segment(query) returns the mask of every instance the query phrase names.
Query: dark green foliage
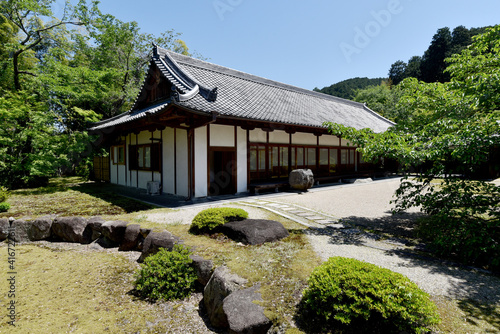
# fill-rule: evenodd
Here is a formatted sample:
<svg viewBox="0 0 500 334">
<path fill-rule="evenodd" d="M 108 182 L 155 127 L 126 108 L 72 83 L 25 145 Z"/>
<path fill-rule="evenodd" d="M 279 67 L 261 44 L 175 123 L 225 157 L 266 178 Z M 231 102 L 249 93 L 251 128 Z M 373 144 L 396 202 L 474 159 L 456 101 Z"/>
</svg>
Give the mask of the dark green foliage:
<svg viewBox="0 0 500 334">
<path fill-rule="evenodd" d="M 175 245 L 173 250 L 169 251 L 163 248 L 157 253 L 146 258 L 139 271 L 136 275 L 135 289 L 141 297 L 151 300 L 172 300 L 187 298 L 194 290 L 197 277 L 194 269 L 191 265 L 192 261 L 189 256 L 190 252 L 184 245 Z"/>
<path fill-rule="evenodd" d="M 228 222 L 244 220 L 244 219 L 248 218 L 248 214 L 245 210 L 241 209 L 233 208 L 226 208 L 212 208 L 204 210 L 198 213 L 194 218 L 190 227 L 189 232 L 195 234 L 211 233 L 216 231 L 217 227 L 218 227 Z"/>
<path fill-rule="evenodd" d="M 333 257 L 314 270 L 309 279 L 307 288 L 304 292 L 300 307 L 300 316 L 301 324 L 308 332 L 375 333 L 399 333 L 404 331 L 412 333 L 421 333 L 427 331 L 428 327 L 439 322 L 439 317 L 436 312 L 436 306 L 429 300 L 429 296 L 403 275 L 391 271 L 371 264 L 353 259 L 338 257 Z"/>
<path fill-rule="evenodd" d="M 113 116 L 129 109 L 134 102 L 148 65 L 152 42 L 180 53 L 189 54 L 187 46 L 173 30 L 167 31 L 159 37 L 141 32 L 136 22 L 122 22 L 111 15 L 100 13 L 97 1 L 82 0 L 61 4 L 54 1 L 14 1 L 0 1 L 0 125 L 0 184 L 12 189 L 38 186 L 50 177 L 63 174 L 73 174 L 88 175 L 88 163 L 85 167 L 81 162 L 93 156 L 94 147 L 90 144 L 98 139 L 90 137 L 86 131 L 90 122 Z"/>
<path fill-rule="evenodd" d="M 497 186 L 476 179 L 497 178 L 499 169 L 498 158 L 500 143 L 500 85 L 498 79 L 500 75 L 500 24 L 487 30 L 484 34 L 473 37 L 472 45 L 446 60 L 451 81 L 444 83 L 424 83 L 412 78 L 407 78 L 397 86 L 403 92 L 398 104 L 400 108 L 410 111 L 396 126 L 381 134 L 375 134 L 366 129 L 358 130 L 335 124 L 326 124 L 332 134 L 338 134 L 359 146 L 365 159 L 373 161 L 382 157 L 398 161 L 401 171 L 419 174 L 416 178 L 405 177 L 396 194 L 396 211 L 403 211 L 413 207 L 419 208 L 431 216 L 422 226 L 421 235 L 429 239 L 432 247 L 437 254 L 498 271 L 500 266 L 499 259 L 500 192 Z"/>
<path fill-rule="evenodd" d="M 407 65 L 404 61 L 399 60 L 397 61 L 391 65 L 391 67 L 389 71 L 389 78 L 392 82 L 395 85 L 399 84 L 405 77 L 406 69 Z"/>
<path fill-rule="evenodd" d="M 375 86 L 370 86 L 363 89 L 357 90 L 353 100 L 358 102 L 365 103 L 370 109 L 391 120 L 397 122 L 400 120 L 405 118 L 406 111 L 398 107 L 398 103 L 402 93 L 398 86 L 389 86 L 389 84 L 383 83 L 381 85 Z"/>
<path fill-rule="evenodd" d="M 420 206 L 430 216 L 422 221 L 419 234 L 430 242 L 431 248 L 439 255 L 469 264 L 486 268 L 498 272 L 500 271 L 500 188 L 490 183 L 453 178 L 446 178 L 440 183 L 431 183 L 425 179 L 420 182 L 405 180 L 397 191 L 398 199 L 396 208 L 402 209 L 411 206 Z"/>
<path fill-rule="evenodd" d="M 415 78 L 427 82 L 448 82 L 451 76 L 445 71 L 447 67 L 446 58 L 459 53 L 470 45 L 474 36 L 484 33 L 488 27 L 467 29 L 463 26 L 458 26 L 451 32 L 448 26 L 437 30 L 429 46 L 422 56 L 413 56 L 407 63 L 399 60 L 392 64 L 388 74 L 393 84 L 397 84 L 406 78 Z"/>
<path fill-rule="evenodd" d="M 438 29 L 437 33 L 433 37 L 433 39 L 428 49 L 424 53 L 421 64 L 421 79 L 426 82 L 446 82 L 450 80 L 449 74 L 444 72 L 446 68 L 445 59 L 451 55 L 452 43 L 452 37 L 449 27 Z"/>
<path fill-rule="evenodd" d="M 381 84 L 385 79 L 381 78 L 370 79 L 366 77 L 362 78 L 354 78 L 345 80 L 332 85 L 321 89 L 315 88 L 314 91 L 347 99 L 353 99 L 357 90 L 365 88 L 369 86 L 376 86 Z"/>
<path fill-rule="evenodd" d="M 0 212 L 7 212 L 10 208 L 10 204 L 6 202 L 0 202 Z"/>
</svg>

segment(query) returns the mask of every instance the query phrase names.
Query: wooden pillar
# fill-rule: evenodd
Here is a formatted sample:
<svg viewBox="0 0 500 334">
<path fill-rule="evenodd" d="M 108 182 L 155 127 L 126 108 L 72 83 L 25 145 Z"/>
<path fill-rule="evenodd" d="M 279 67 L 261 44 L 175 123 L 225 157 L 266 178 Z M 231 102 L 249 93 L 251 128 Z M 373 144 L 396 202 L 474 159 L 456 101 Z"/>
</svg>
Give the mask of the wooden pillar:
<svg viewBox="0 0 500 334">
<path fill-rule="evenodd" d="M 163 171 L 164 160 L 163 162 L 163 131 L 165 129 L 163 129 L 161 130 L 160 131 L 160 169 L 160 194 L 163 194 L 164 174 Z"/>
<path fill-rule="evenodd" d="M 138 179 L 139 181 L 139 171 L 137 168 L 136 173 L 136 188 L 139 188 Z M 136 133 L 136 146 L 138 146 L 138 134 L 140 133 Z"/>
<path fill-rule="evenodd" d="M 178 195 L 177 194 L 177 132 L 175 127 L 174 129 L 174 194 Z"/>
<path fill-rule="evenodd" d="M 207 127 L 207 140 L 206 138 L 207 146 L 207 196 L 210 196 L 210 166 L 211 162 L 210 155 L 210 124 L 208 124 Z"/>
</svg>

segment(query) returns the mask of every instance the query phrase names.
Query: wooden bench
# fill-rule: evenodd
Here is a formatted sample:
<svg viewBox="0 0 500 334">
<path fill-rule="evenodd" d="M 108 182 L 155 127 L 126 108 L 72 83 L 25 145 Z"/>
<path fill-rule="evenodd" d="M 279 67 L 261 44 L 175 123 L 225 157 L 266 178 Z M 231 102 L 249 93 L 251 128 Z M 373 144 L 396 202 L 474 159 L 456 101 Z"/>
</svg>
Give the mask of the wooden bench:
<svg viewBox="0 0 500 334">
<path fill-rule="evenodd" d="M 260 190 L 274 190 L 275 192 L 279 192 L 279 189 L 287 188 L 290 186 L 289 185 L 288 181 L 279 181 L 275 182 L 257 183 L 250 184 L 249 187 L 250 192 L 254 194 L 258 194 Z"/>
</svg>

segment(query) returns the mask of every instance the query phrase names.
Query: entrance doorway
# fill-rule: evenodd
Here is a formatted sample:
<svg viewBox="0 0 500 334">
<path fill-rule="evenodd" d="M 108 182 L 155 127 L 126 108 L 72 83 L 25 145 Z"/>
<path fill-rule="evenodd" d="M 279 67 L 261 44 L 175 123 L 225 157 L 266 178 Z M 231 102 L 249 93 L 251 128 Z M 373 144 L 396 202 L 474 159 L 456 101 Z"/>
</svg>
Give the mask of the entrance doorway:
<svg viewBox="0 0 500 334">
<path fill-rule="evenodd" d="M 209 157 L 210 164 L 209 177 L 210 177 L 209 194 L 211 196 L 223 195 L 236 193 L 236 154 L 235 150 L 231 148 L 232 149 L 211 149 Z"/>
</svg>

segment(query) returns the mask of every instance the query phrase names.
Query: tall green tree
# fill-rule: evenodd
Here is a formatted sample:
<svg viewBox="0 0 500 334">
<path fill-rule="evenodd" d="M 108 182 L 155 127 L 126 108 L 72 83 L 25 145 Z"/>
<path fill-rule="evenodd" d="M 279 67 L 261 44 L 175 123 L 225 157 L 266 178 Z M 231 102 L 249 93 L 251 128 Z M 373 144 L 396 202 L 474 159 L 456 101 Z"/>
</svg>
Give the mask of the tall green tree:
<svg viewBox="0 0 500 334">
<path fill-rule="evenodd" d="M 451 55 L 452 41 L 451 33 L 449 27 L 438 29 L 437 33 L 435 34 L 429 47 L 425 52 L 422 58 L 421 68 L 422 74 L 422 80 L 426 82 L 445 82 L 449 81 L 449 75 L 444 73 L 446 66 L 445 59 Z"/>
<path fill-rule="evenodd" d="M 389 78 L 392 82 L 395 85 L 399 84 L 405 77 L 407 68 L 407 64 L 403 61 L 399 60 L 392 64 L 388 74 Z"/>
<path fill-rule="evenodd" d="M 474 38 L 472 46 L 446 60 L 449 65 L 447 70 L 452 82 L 442 83 L 426 83 L 411 79 L 404 80 L 399 86 L 403 94 L 399 102 L 399 106 L 412 112 L 410 117 L 382 134 L 375 134 L 367 129 L 361 131 L 329 123 L 331 133 L 341 135 L 361 147 L 365 159 L 377 159 L 384 157 L 397 160 L 405 172 L 414 171 L 421 173 L 419 178 L 404 178 L 397 192 L 396 211 L 402 211 L 412 207 L 420 207 L 433 218 L 431 225 L 433 245 L 439 253 L 460 258 L 467 262 L 488 267 L 500 271 L 500 192 L 497 186 L 481 181 L 474 181 L 483 166 L 500 146 L 500 113 L 499 109 L 500 91 L 500 25 Z M 496 174 L 500 173 L 497 161 Z"/>
<path fill-rule="evenodd" d="M 21 90 L 21 76 L 26 75 L 36 76 L 36 74 L 29 68 L 23 68 L 21 59 L 22 55 L 31 51 L 45 40 L 50 38 L 51 31 L 58 27 L 66 25 L 83 25 L 89 23 L 93 14 L 97 13 L 97 1 L 93 2 L 92 7 L 88 7 L 85 0 L 80 0 L 75 7 L 67 0 L 61 17 L 56 17 L 52 9 L 55 0 L 10 0 L 0 2 L 0 11 L 9 22 L 18 28 L 20 36 L 18 43 L 14 47 L 12 59 L 13 69 L 14 90 Z M 43 21 L 43 17 L 49 18 L 49 21 Z"/>
<path fill-rule="evenodd" d="M 420 80 L 421 78 L 421 67 L 422 57 L 418 56 L 413 56 L 408 62 L 405 70 L 404 77 L 407 78 L 415 78 Z"/>
<path fill-rule="evenodd" d="M 159 37 L 142 33 L 136 22 L 123 22 L 110 15 L 101 13 L 96 1 L 66 1 L 64 9 L 56 14 L 53 9 L 56 0 L 8 0 L 0 3 L 0 106 L 0 121 L 4 125 L 0 134 L 0 185 L 15 187 L 30 185 L 49 176 L 67 171 L 74 171 L 76 166 L 92 152 L 91 139 L 85 130 L 90 122 L 94 122 L 103 117 L 110 117 L 130 109 L 144 78 L 153 42 L 180 53 L 189 54 L 187 46 L 174 31 L 167 31 Z"/>
</svg>

